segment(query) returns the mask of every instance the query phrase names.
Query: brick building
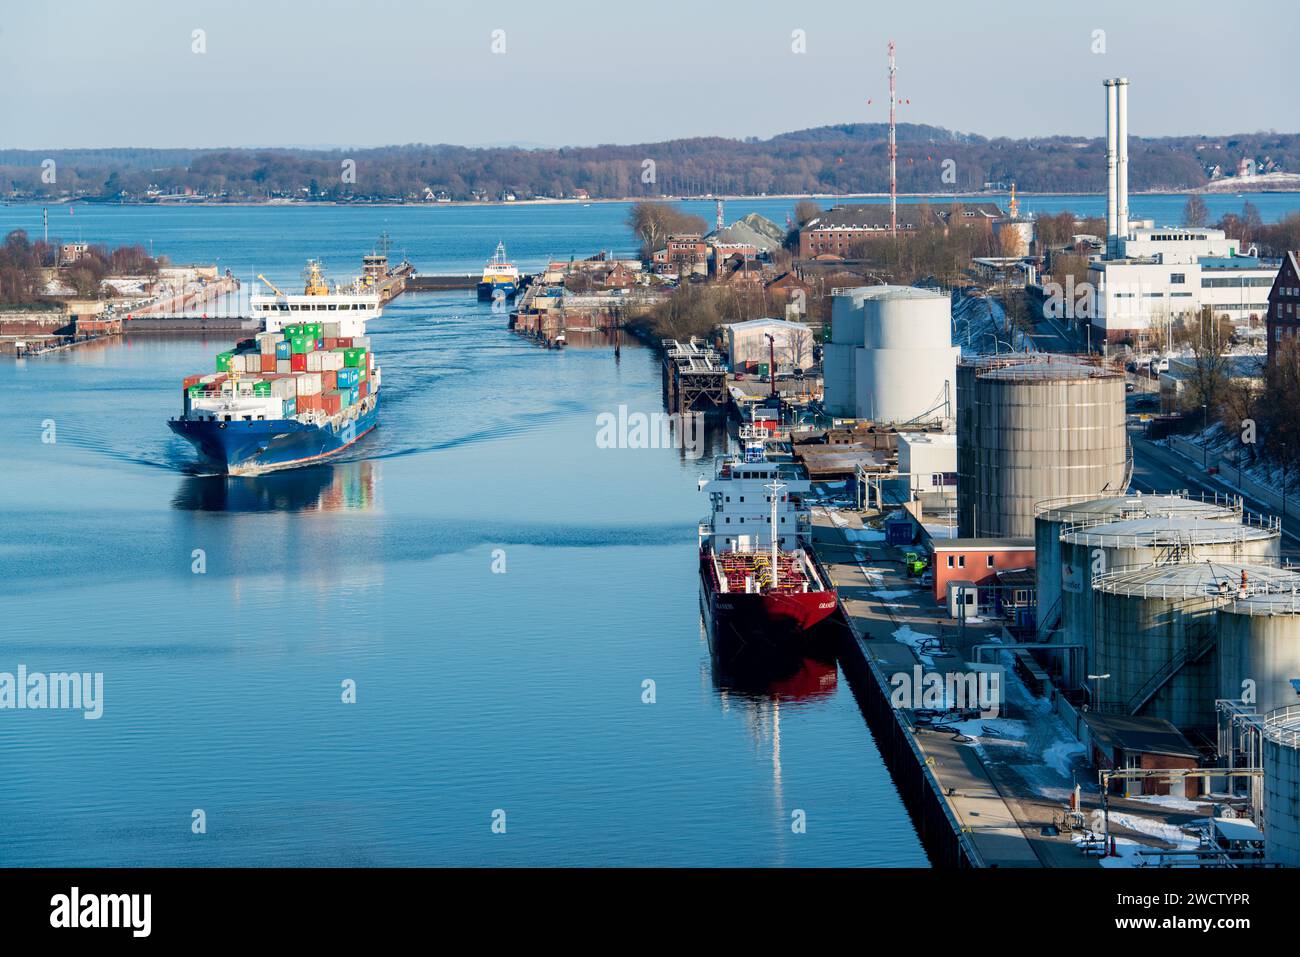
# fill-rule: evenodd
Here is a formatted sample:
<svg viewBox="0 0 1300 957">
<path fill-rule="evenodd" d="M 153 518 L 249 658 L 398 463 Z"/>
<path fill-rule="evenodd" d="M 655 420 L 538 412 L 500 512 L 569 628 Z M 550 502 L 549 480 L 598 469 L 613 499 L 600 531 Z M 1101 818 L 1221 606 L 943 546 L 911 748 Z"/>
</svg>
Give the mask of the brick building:
<svg viewBox="0 0 1300 957">
<path fill-rule="evenodd" d="M 1272 361 L 1278 348 L 1284 341 L 1293 340 L 1300 334 L 1300 253 L 1292 251 L 1285 256 L 1268 296 L 1267 319 L 1268 360 Z"/>
<path fill-rule="evenodd" d="M 839 205 L 816 216 L 801 227 L 799 235 L 799 257 L 809 259 L 828 254 L 843 257 L 849 255 L 854 245 L 869 236 L 890 232 L 890 209 L 887 203 Z M 897 226 L 900 231 L 915 231 L 928 225 L 946 230 L 955 224 L 991 229 L 994 221 L 1005 217 L 1004 213 L 994 202 L 956 203 L 948 206 L 923 203 L 900 203 L 897 207 Z"/>
</svg>

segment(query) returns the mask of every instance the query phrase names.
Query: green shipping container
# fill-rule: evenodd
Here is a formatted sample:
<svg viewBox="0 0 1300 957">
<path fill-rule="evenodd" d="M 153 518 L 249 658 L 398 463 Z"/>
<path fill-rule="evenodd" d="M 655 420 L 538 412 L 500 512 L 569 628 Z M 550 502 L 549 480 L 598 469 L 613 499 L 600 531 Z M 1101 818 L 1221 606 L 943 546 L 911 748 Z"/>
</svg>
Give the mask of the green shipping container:
<svg viewBox="0 0 1300 957">
<path fill-rule="evenodd" d="M 345 358 L 345 367 L 364 368 L 366 364 L 366 350 L 363 348 L 349 348 L 344 350 Z"/>
<path fill-rule="evenodd" d="M 216 371 L 219 373 L 230 371 L 231 361 L 233 357 L 233 353 L 229 352 L 223 352 L 216 355 Z"/>
<path fill-rule="evenodd" d="M 758 363 L 758 372 L 760 376 L 767 376 L 769 371 L 769 363 Z"/>
<path fill-rule="evenodd" d="M 253 395 L 259 397 L 271 397 L 271 383 L 268 381 L 258 381 L 253 384 Z"/>
<path fill-rule="evenodd" d="M 304 336 L 293 336 L 290 340 L 292 354 L 304 354 L 311 351 L 312 340 Z"/>
</svg>

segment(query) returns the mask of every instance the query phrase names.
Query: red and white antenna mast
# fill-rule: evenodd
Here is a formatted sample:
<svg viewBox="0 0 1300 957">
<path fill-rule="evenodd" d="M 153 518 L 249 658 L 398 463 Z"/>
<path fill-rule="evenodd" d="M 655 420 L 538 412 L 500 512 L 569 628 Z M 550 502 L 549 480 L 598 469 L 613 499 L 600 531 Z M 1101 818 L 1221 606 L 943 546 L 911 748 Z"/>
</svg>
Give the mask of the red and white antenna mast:
<svg viewBox="0 0 1300 957">
<path fill-rule="evenodd" d="M 889 128 L 888 151 L 890 167 L 890 194 L 891 236 L 896 238 L 897 224 L 897 197 L 896 164 L 897 153 L 896 142 L 896 108 L 897 104 L 896 87 L 895 43 L 890 39 L 888 46 L 889 112 Z"/>
</svg>

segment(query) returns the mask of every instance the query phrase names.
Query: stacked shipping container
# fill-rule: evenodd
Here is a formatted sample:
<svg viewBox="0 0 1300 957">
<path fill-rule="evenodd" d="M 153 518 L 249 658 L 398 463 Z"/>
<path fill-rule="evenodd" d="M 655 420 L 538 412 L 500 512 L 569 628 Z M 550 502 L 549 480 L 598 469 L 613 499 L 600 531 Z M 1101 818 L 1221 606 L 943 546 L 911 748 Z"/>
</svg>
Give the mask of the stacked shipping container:
<svg viewBox="0 0 1300 957">
<path fill-rule="evenodd" d="M 265 332 L 238 344 L 234 350 L 217 354 L 214 374 L 189 376 L 182 380 L 186 413 L 233 399 L 239 399 L 241 418 L 289 418 L 316 410 L 332 416 L 358 403 L 378 389 L 378 374 L 368 336 L 339 337 L 339 324 L 326 322 L 288 325 L 279 332 Z"/>
</svg>

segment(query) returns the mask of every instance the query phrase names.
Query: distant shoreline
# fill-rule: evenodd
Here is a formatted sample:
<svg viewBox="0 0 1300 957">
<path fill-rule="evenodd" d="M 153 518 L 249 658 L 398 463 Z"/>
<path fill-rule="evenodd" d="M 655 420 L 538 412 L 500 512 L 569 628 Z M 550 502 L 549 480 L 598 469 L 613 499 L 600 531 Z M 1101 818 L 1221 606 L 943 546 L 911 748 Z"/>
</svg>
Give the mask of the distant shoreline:
<svg viewBox="0 0 1300 957">
<path fill-rule="evenodd" d="M 72 199 L 5 201 L 4 206 L 55 206 L 74 205 L 184 208 L 189 207 L 230 207 L 241 208 L 264 207 L 457 208 L 474 207 L 580 206 L 645 202 L 689 202 L 787 200 L 842 201 L 857 199 L 889 199 L 889 193 L 870 192 L 846 194 L 789 194 L 672 196 L 575 199 L 544 198 L 509 201 L 453 201 L 443 202 L 409 201 L 346 202 L 333 200 L 307 200 L 285 199 L 224 201 L 204 199 L 167 201 Z M 1231 180 L 1182 189 L 1130 191 L 1130 196 L 1260 195 L 1300 193 L 1300 176 L 1290 184 L 1245 184 L 1239 189 L 1230 188 Z M 957 193 L 897 193 L 899 199 L 954 200 L 974 200 L 1010 196 L 1009 191 L 980 191 Z M 1017 191 L 1017 197 L 1045 197 L 1052 196 L 1105 198 L 1102 193 L 1061 191 L 1045 192 Z"/>
</svg>

